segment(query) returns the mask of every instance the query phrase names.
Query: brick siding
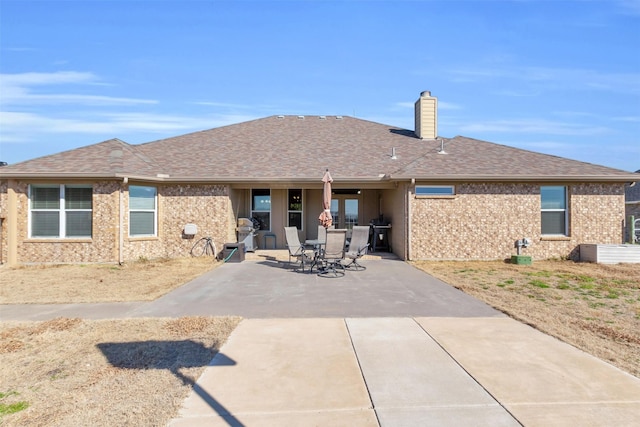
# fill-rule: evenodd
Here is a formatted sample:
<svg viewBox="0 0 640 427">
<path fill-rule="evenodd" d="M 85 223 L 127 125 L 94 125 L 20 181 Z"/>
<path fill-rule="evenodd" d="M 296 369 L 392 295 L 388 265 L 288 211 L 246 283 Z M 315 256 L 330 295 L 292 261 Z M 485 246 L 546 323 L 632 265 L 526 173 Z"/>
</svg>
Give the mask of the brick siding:
<svg viewBox="0 0 640 427">
<path fill-rule="evenodd" d="M 456 196 L 452 198 L 410 198 L 411 226 L 410 259 L 505 259 L 516 253 L 514 241 L 524 237 L 532 238 L 533 244 L 522 252 L 538 259 L 576 257 L 579 243 L 622 243 L 624 212 L 624 187 L 618 184 L 578 184 L 569 186 L 569 236 L 565 238 L 545 238 L 540 235 L 540 185 L 502 183 L 456 184 Z M 123 191 L 124 219 L 123 260 L 186 256 L 197 239 L 207 235 L 212 237 L 219 252 L 234 232 L 235 225 L 229 187 L 220 185 L 158 185 L 158 236 L 151 238 L 128 238 L 128 186 L 118 181 L 93 182 L 93 235 L 91 239 L 28 239 L 28 183 L 18 181 L 12 186 L 17 195 L 17 260 L 19 264 L 48 263 L 118 262 L 119 255 L 120 187 Z M 401 236 L 403 228 L 399 220 L 402 213 L 400 198 L 389 195 L 394 201 L 393 215 L 398 235 L 394 239 L 398 252 L 404 252 Z M 7 215 L 7 182 L 0 183 L 0 213 Z M 183 226 L 188 223 L 195 223 L 199 231 L 193 239 L 183 235 Z M 6 217 L 2 227 L 2 260 L 7 261 Z M 402 185 L 397 191 L 405 192 Z"/>
<path fill-rule="evenodd" d="M 565 238 L 546 238 L 541 236 L 540 185 L 526 184 L 487 183 L 483 184 L 456 184 L 456 196 L 452 198 L 411 198 L 411 259 L 505 259 L 516 253 L 514 242 L 524 237 L 532 238 L 533 244 L 522 253 L 538 259 L 578 257 L 577 248 L 580 243 L 622 243 L 621 225 L 624 217 L 624 190 L 621 184 L 581 184 L 569 186 L 569 236 Z"/>
<path fill-rule="evenodd" d="M 158 236 L 151 238 L 128 238 L 128 186 L 123 186 L 124 218 L 123 261 L 136 260 L 143 257 L 149 259 L 167 257 L 187 256 L 195 240 L 204 236 L 212 236 L 219 252 L 229 232 L 230 205 L 227 186 L 201 185 L 178 185 L 174 186 L 158 186 Z M 19 264 L 44 263 L 70 263 L 119 262 L 119 240 L 120 192 L 121 182 L 111 181 L 93 182 L 93 214 L 92 235 L 91 239 L 28 239 L 28 182 L 16 182 L 13 188 L 17 195 L 17 258 Z M 195 223 L 198 227 L 198 233 L 193 240 L 182 235 L 183 228 L 186 223 Z M 0 189 L 0 207 L 3 214 L 7 211 L 7 184 L 3 183 Z M 6 261 L 7 248 L 6 233 L 6 222 L 2 228 L 2 260 Z"/>
</svg>

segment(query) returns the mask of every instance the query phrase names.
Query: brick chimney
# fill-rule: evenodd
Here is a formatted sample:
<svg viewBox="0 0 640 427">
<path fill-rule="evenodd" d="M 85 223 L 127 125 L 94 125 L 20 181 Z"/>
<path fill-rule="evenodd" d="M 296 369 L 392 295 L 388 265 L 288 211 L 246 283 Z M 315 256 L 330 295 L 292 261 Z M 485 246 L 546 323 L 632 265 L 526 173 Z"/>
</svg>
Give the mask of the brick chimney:
<svg viewBox="0 0 640 427">
<path fill-rule="evenodd" d="M 437 135 L 437 98 L 431 96 L 430 91 L 425 91 L 420 94 L 420 98 L 415 102 L 415 133 L 418 138 L 423 139 L 436 139 Z"/>
</svg>

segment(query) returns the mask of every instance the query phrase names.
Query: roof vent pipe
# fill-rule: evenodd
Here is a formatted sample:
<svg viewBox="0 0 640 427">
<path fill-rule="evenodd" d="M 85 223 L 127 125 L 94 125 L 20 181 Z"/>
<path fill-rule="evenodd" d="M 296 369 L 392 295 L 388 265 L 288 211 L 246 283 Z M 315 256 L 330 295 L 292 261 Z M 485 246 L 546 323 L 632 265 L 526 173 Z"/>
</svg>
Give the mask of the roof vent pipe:
<svg viewBox="0 0 640 427">
<path fill-rule="evenodd" d="M 396 160 L 397 158 L 396 153 L 396 149 L 397 148 L 393 147 L 392 146 L 391 159 Z"/>
<path fill-rule="evenodd" d="M 448 154 L 444 149 L 444 139 L 441 138 L 440 141 L 440 151 L 439 149 L 438 154 Z"/>
</svg>

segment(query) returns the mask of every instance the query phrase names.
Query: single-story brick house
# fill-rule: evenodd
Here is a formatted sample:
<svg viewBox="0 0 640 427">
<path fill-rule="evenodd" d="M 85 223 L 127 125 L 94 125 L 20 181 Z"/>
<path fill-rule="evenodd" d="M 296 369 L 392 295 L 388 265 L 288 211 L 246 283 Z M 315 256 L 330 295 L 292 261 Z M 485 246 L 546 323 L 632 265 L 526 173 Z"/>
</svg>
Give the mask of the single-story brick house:
<svg viewBox="0 0 640 427">
<path fill-rule="evenodd" d="M 220 250 L 225 242 L 236 242 L 237 218 L 257 218 L 262 222 L 257 245 L 264 246 L 264 233 L 276 234 L 267 244 L 285 248 L 283 226 L 296 225 L 302 239 L 316 237 L 322 197 L 322 174 L 328 168 L 334 180 L 332 210 L 336 227 L 388 223 L 392 226 L 387 237 L 392 251 L 403 259 L 504 259 L 515 253 L 514 241 L 526 237 L 533 241 L 525 253 L 539 259 L 574 256 L 580 243 L 621 243 L 624 235 L 625 207 L 625 185 L 638 176 L 628 172 L 460 136 L 445 138 L 437 136 L 437 99 L 424 91 L 415 103 L 415 130 L 408 130 L 346 116 L 274 116 L 136 145 L 116 139 L 0 168 L 1 260 L 13 264 L 38 263 L 122 262 L 145 258 L 187 256 L 194 241 L 183 233 L 186 223 L 198 226 L 195 238 L 211 236 Z"/>
</svg>

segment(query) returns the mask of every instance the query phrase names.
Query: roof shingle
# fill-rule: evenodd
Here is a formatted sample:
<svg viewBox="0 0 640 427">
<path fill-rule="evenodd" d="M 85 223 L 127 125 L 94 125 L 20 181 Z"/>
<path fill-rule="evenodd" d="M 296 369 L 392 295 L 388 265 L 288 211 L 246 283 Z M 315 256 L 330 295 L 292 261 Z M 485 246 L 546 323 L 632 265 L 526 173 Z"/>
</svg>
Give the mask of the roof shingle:
<svg viewBox="0 0 640 427">
<path fill-rule="evenodd" d="M 459 136 L 444 140 L 446 154 L 439 154 L 440 142 L 436 140 L 420 140 L 412 131 L 346 116 L 273 116 L 164 139 L 133 146 L 116 139 L 4 167 L 0 171 L 0 176 L 136 176 L 156 179 L 160 175 L 166 180 L 222 182 L 249 181 L 315 181 L 320 179 L 324 170 L 329 168 L 335 181 L 378 181 L 392 179 L 450 180 L 549 179 L 570 179 L 626 181 L 631 176 L 629 172 Z M 391 157 L 393 149 L 397 158 Z"/>
</svg>

